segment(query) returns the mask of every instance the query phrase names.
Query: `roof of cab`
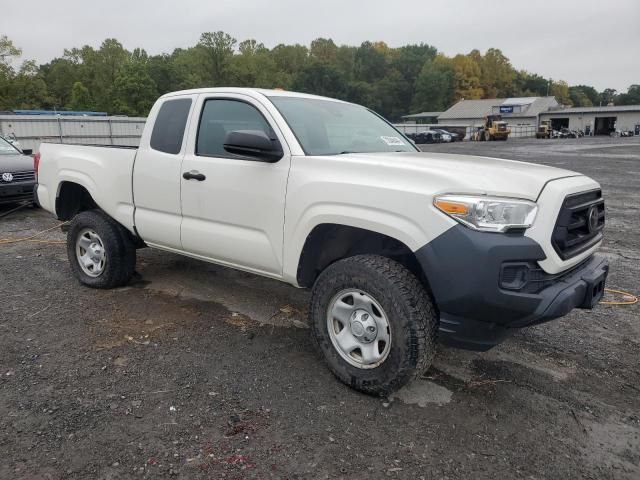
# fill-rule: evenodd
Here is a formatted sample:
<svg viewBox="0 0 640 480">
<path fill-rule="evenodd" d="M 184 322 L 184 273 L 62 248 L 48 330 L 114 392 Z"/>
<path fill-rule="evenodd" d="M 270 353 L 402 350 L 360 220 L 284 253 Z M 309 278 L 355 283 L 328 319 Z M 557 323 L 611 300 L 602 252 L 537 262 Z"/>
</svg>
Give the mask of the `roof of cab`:
<svg viewBox="0 0 640 480">
<path fill-rule="evenodd" d="M 164 98 L 184 95 L 221 93 L 238 94 L 243 94 L 255 97 L 255 96 L 274 97 L 278 96 L 287 97 L 293 97 L 315 99 L 325 100 L 346 103 L 341 100 L 321 96 L 278 89 L 243 88 L 237 87 L 213 87 L 211 88 L 203 88 L 177 91 L 168 93 L 161 96 L 160 98 Z"/>
</svg>

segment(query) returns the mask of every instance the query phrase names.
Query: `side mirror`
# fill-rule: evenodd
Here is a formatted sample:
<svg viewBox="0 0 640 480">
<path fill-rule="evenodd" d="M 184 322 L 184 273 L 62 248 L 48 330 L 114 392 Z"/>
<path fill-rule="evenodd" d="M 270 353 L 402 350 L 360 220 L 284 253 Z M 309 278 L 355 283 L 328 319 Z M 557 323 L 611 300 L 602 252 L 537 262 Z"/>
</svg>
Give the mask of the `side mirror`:
<svg viewBox="0 0 640 480">
<path fill-rule="evenodd" d="M 281 159 L 283 155 L 283 151 L 280 142 L 276 139 L 272 139 L 264 132 L 260 130 L 238 130 L 229 132 L 225 137 L 224 148 L 229 153 L 251 157 L 268 162 L 275 162 Z"/>
<path fill-rule="evenodd" d="M 25 155 L 29 156 L 33 154 L 33 150 L 31 149 L 22 149 L 22 153 Z"/>
</svg>

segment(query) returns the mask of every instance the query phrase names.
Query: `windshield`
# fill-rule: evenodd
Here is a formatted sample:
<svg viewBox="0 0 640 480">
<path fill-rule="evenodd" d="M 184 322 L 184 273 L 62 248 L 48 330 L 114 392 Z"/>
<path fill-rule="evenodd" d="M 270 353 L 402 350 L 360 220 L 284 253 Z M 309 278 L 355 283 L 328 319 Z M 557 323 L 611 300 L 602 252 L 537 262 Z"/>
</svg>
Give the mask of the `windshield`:
<svg viewBox="0 0 640 480">
<path fill-rule="evenodd" d="M 0 137 L 0 155 L 5 155 L 9 154 L 13 155 L 21 153 L 9 143 L 4 138 Z"/>
<path fill-rule="evenodd" d="M 335 155 L 345 153 L 405 152 L 416 152 L 416 148 L 392 126 L 380 117 L 362 106 L 334 101 L 299 97 L 272 96 L 270 99 L 286 120 L 307 155 Z"/>
</svg>

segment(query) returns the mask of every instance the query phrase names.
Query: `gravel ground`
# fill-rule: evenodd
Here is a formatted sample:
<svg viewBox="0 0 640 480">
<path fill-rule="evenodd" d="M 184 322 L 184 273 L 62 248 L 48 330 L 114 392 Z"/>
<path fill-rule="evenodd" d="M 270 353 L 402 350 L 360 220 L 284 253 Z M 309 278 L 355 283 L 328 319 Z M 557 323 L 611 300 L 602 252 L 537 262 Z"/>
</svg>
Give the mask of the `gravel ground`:
<svg viewBox="0 0 640 480">
<path fill-rule="evenodd" d="M 64 245 L 29 242 L 0 246 L 0 479 L 247 478 L 419 478 L 640 479 L 640 307 L 599 306 L 593 311 L 575 311 L 563 319 L 522 331 L 488 353 L 472 353 L 440 347 L 435 364 L 423 378 L 386 400 L 357 394 L 334 379 L 313 351 L 306 326 L 308 292 L 266 279 L 147 249 L 139 251 L 138 278 L 130 287 L 109 291 L 86 290 L 70 277 Z M 638 293 L 640 273 L 640 140 L 624 139 L 533 140 L 424 146 L 424 150 L 488 155 L 555 165 L 583 172 L 601 182 L 607 200 L 608 226 L 602 252 L 611 261 L 609 287 Z M 57 224 L 45 211 L 27 209 L 0 219 L 0 238 L 23 237 Z M 41 238 L 63 241 L 64 235 L 55 229 Z"/>
</svg>

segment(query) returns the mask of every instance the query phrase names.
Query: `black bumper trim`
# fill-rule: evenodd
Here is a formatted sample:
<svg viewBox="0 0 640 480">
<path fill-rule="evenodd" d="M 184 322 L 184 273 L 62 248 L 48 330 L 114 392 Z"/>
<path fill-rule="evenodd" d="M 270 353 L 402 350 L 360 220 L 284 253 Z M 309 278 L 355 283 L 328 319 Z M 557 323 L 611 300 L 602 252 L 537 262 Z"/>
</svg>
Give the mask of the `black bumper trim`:
<svg viewBox="0 0 640 480">
<path fill-rule="evenodd" d="M 504 340 L 513 329 L 544 322 L 565 315 L 574 308 L 592 308 L 601 299 L 608 270 L 607 260 L 593 256 L 568 274 L 559 277 L 558 281 L 536 293 L 526 293 L 503 289 L 499 287 L 500 272 L 505 262 L 536 262 L 546 258 L 542 249 L 535 241 L 522 235 L 511 235 L 487 233 L 474 231 L 460 225 L 451 228 L 415 253 L 426 275 L 440 314 L 440 339 L 453 346 L 475 350 L 487 350 Z"/>
<path fill-rule="evenodd" d="M 19 182 L 8 184 L 4 184 L 0 185 L 0 204 L 15 203 L 25 201 L 32 201 L 34 198 L 34 192 L 35 182 L 32 181 L 28 182 Z"/>
</svg>

